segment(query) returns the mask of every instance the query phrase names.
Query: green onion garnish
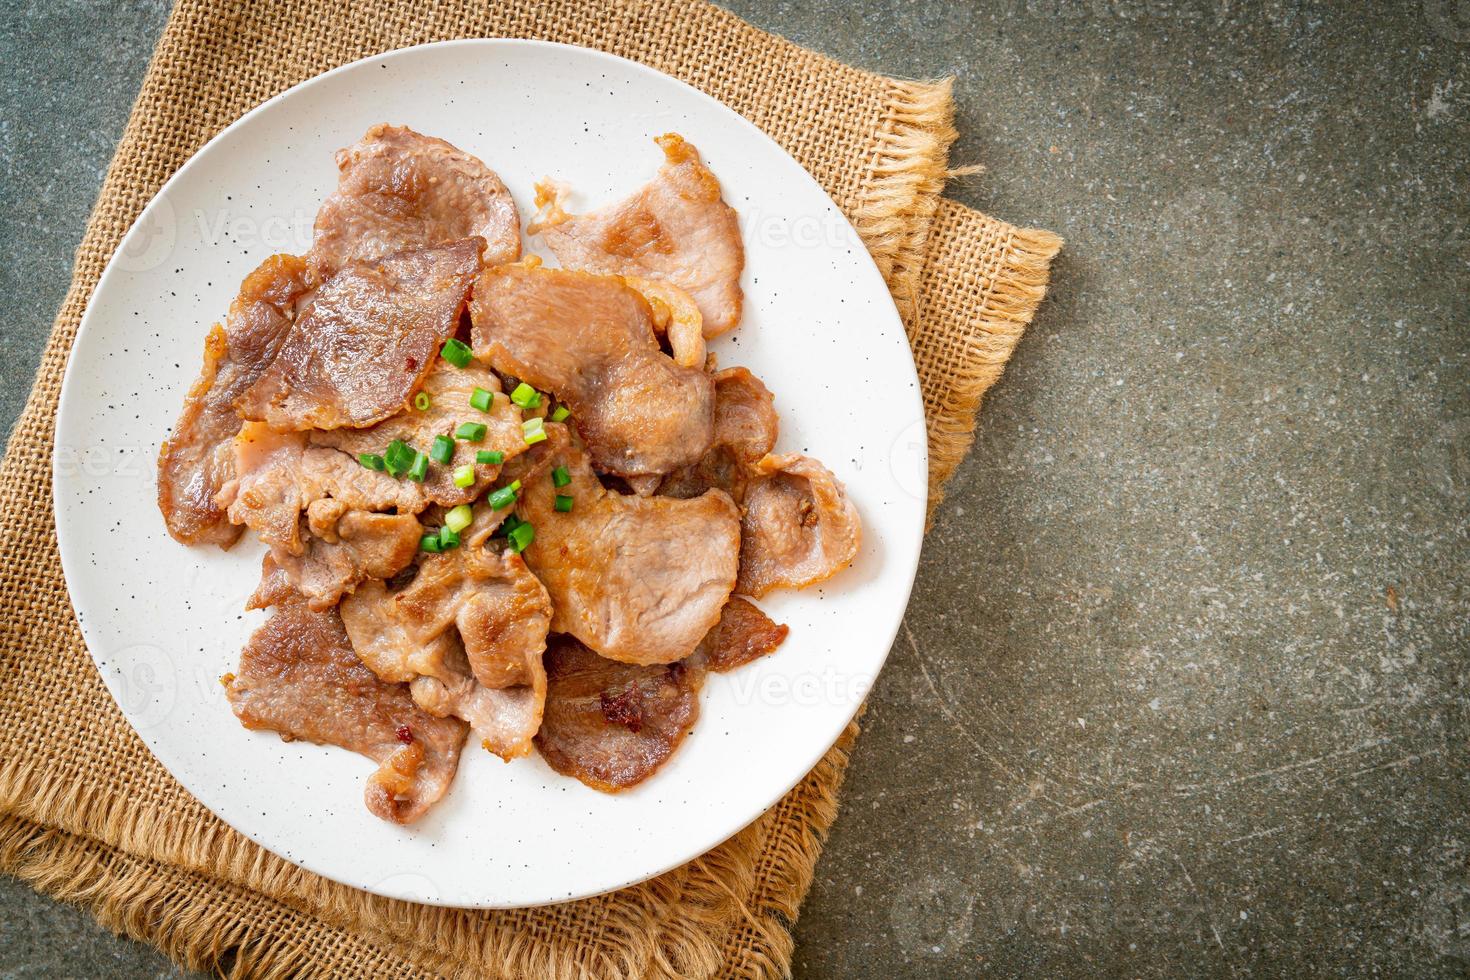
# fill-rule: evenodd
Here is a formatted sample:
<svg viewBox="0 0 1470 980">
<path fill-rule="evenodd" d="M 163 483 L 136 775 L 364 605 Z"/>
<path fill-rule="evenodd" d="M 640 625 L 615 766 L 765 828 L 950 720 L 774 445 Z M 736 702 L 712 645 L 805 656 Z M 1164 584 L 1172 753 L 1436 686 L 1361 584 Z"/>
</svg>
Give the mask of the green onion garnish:
<svg viewBox="0 0 1470 980">
<path fill-rule="evenodd" d="M 552 471 L 552 480 L 555 487 L 562 487 L 568 485 L 571 481 L 571 477 L 568 469 L 564 466 L 557 466 Z"/>
<path fill-rule="evenodd" d="M 491 411 L 493 404 L 494 396 L 492 392 L 483 388 L 475 387 L 470 398 L 470 405 L 474 408 L 483 412 L 487 412 Z"/>
<path fill-rule="evenodd" d="M 498 465 L 504 462 L 504 453 L 500 451 L 492 451 L 482 450 L 476 452 L 476 461 L 478 464 L 491 465 Z"/>
<path fill-rule="evenodd" d="M 453 481 L 456 486 L 462 488 L 470 487 L 475 481 L 476 477 L 474 467 L 471 463 L 458 467 L 453 474 Z"/>
<path fill-rule="evenodd" d="M 472 522 L 473 516 L 471 505 L 463 504 L 452 508 L 445 516 L 445 525 L 455 532 L 460 532 Z"/>
<path fill-rule="evenodd" d="M 408 471 L 413 464 L 417 454 L 414 449 L 401 440 L 395 439 L 389 443 L 384 454 L 384 461 L 387 472 L 396 477 L 402 475 Z"/>
<path fill-rule="evenodd" d="M 480 423 L 462 423 L 455 431 L 456 438 L 472 442 L 479 442 L 483 440 L 487 431 L 487 425 Z"/>
<path fill-rule="evenodd" d="M 443 358 L 456 367 L 463 368 L 469 365 L 473 358 L 471 349 L 465 344 L 457 339 L 451 338 L 445 342 L 440 353 Z"/>
<path fill-rule="evenodd" d="M 408 469 L 407 476 L 412 480 L 418 482 L 422 482 L 426 479 L 429 462 L 429 457 L 422 453 L 417 453 L 412 464 Z"/>
<path fill-rule="evenodd" d="M 541 395 L 531 386 L 522 381 L 513 391 L 510 396 L 511 400 L 517 405 L 524 409 L 533 409 L 539 407 L 541 400 Z"/>
<path fill-rule="evenodd" d="M 426 534 L 421 537 L 420 550 L 431 553 L 440 553 L 442 549 L 439 536 L 438 534 Z"/>
<path fill-rule="evenodd" d="M 372 453 L 362 453 L 358 455 L 358 459 L 361 465 L 369 469 L 377 471 L 384 471 L 386 467 L 384 459 L 381 455 Z"/>
<path fill-rule="evenodd" d="M 517 553 L 522 552 L 534 539 L 534 526 L 529 522 L 522 521 L 510 530 L 507 536 L 511 550 Z"/>
<path fill-rule="evenodd" d="M 500 531 L 507 534 L 515 527 L 524 522 L 516 514 L 510 513 L 505 516 L 500 526 Z"/>
<path fill-rule="evenodd" d="M 432 400 L 428 393 L 420 391 L 414 398 L 414 407 L 421 411 L 426 411 L 432 406 Z"/>
<path fill-rule="evenodd" d="M 437 435 L 433 441 L 429 454 L 433 460 L 442 464 L 448 464 L 452 461 L 455 451 L 454 441 L 445 435 Z"/>
<path fill-rule="evenodd" d="M 563 405 L 559 405 L 551 414 L 551 421 L 556 422 L 564 422 L 571 414 L 570 409 Z"/>
<path fill-rule="evenodd" d="M 452 529 L 447 524 L 439 530 L 439 542 L 441 549 L 448 550 L 457 547 L 461 542 L 459 534 Z"/>
<path fill-rule="evenodd" d="M 486 499 L 490 506 L 496 510 L 504 509 L 514 503 L 516 499 L 516 489 L 512 484 L 491 492 Z"/>
<path fill-rule="evenodd" d="M 554 505 L 554 509 L 559 512 L 571 512 L 573 504 L 573 497 L 568 495 L 563 495 L 559 494 L 555 496 Z"/>
<path fill-rule="evenodd" d="M 533 417 L 522 423 L 524 441 L 528 444 L 533 444 L 545 440 L 547 435 L 544 429 L 544 421 L 539 417 Z"/>
</svg>

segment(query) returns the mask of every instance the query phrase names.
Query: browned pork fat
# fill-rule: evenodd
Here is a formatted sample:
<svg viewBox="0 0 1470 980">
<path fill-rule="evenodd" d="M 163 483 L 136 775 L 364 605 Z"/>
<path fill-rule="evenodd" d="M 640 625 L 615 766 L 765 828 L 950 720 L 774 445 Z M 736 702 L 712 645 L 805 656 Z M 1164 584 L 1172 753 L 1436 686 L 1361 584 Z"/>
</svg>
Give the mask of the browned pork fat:
<svg viewBox="0 0 1470 980">
<path fill-rule="evenodd" d="M 233 475 L 233 440 L 241 425 L 233 404 L 269 366 L 292 324 L 296 301 L 312 287 L 305 261 L 289 254 L 269 257 L 243 281 L 223 328 L 213 327 L 206 338 L 203 370 L 189 392 L 172 435 L 161 447 L 158 468 L 158 502 L 170 534 L 184 544 L 214 543 L 227 548 L 240 536 L 240 528 L 227 521 L 224 507 L 215 502 L 215 496 Z"/>
<path fill-rule="evenodd" d="M 737 592 L 757 598 L 775 588 L 801 588 L 825 580 L 852 563 L 861 542 L 860 518 L 840 482 L 818 461 L 796 454 L 768 456 L 754 467 L 759 476 L 747 491 L 742 525 L 741 556 Z"/>
<path fill-rule="evenodd" d="M 658 494 L 679 497 L 695 497 L 713 488 L 724 490 L 738 503 L 743 502 L 748 484 L 755 474 L 755 465 L 773 449 L 778 435 L 779 425 L 770 391 L 745 367 L 734 367 L 716 373 L 713 377 L 715 388 L 714 434 L 711 446 L 698 462 L 669 474 L 658 487 Z"/>
<path fill-rule="evenodd" d="M 455 452 L 449 464 L 431 463 L 427 478 L 419 487 L 425 500 L 448 507 L 475 500 L 495 479 L 502 464 L 476 464 L 477 451 L 499 451 L 507 460 L 526 450 L 520 411 L 501 390 L 500 382 L 492 372 L 476 362 L 460 370 L 436 356 L 436 363 L 426 378 L 422 391 L 430 397 L 429 409 L 421 411 L 413 407 L 367 429 L 337 429 L 312 434 L 312 444 L 337 448 L 351 454 L 370 453 L 381 454 L 392 440 L 399 439 L 423 452 L 428 452 L 437 435 L 452 437 L 462 423 L 485 424 L 487 432 L 480 442 L 455 439 Z M 488 413 L 472 407 L 470 400 L 477 387 L 493 393 L 492 410 Z M 474 466 L 475 481 L 467 487 L 455 486 L 454 471 L 464 465 Z"/>
<path fill-rule="evenodd" d="M 604 657 L 630 663 L 667 663 L 687 657 L 715 624 L 736 580 L 740 543 L 738 510 L 726 493 L 716 490 L 694 499 L 625 496 L 603 488 L 584 453 L 567 439 L 564 427 L 547 424 L 552 463 L 566 466 L 572 482 L 558 489 L 548 477 L 524 479 L 516 515 L 532 523 L 536 537 L 524 553 L 527 563 L 545 585 L 554 609 L 551 630 L 572 634 Z M 574 504 L 568 513 L 554 509 L 556 495 L 571 495 Z"/>
<path fill-rule="evenodd" d="M 240 414 L 282 430 L 370 426 L 407 407 L 446 339 L 453 336 L 470 286 L 479 270 L 483 238 L 466 238 L 442 246 L 400 252 L 378 259 L 350 263 L 322 284 L 290 329 L 273 362 L 235 404 Z"/>
<path fill-rule="evenodd" d="M 413 581 L 393 592 L 382 582 L 368 582 L 342 602 L 342 615 L 356 651 L 375 673 L 386 679 L 412 682 L 414 697 L 433 714 L 454 714 L 471 723 L 487 749 L 508 760 L 529 751 L 532 737 L 539 726 L 546 693 L 546 677 L 541 661 L 552 611 L 547 592 L 518 555 L 488 550 L 483 544 L 500 520 L 485 509 L 464 533 L 461 547 L 441 554 L 423 556 Z"/>
<path fill-rule="evenodd" d="M 674 133 L 657 138 L 666 160 L 654 180 L 624 201 L 585 215 L 570 218 L 560 207 L 560 188 L 546 181 L 539 185 L 537 204 L 549 208 L 545 219 L 531 229 L 542 233 L 547 244 L 564 268 L 639 276 L 672 283 L 694 298 L 702 317 L 704 338 L 711 338 L 734 328 L 741 318 L 742 296 L 739 281 L 745 260 L 736 213 L 722 200 L 719 182 L 704 165 L 696 148 Z"/>
<path fill-rule="evenodd" d="M 613 662 L 600 657 L 572 637 L 558 636 L 551 641 L 545 659 L 549 685 L 544 719 L 534 743 L 551 768 L 602 792 L 615 793 L 642 782 L 662 765 L 680 745 L 697 720 L 703 669 L 682 663 L 648 666 Z"/>
<path fill-rule="evenodd" d="M 336 610 L 314 612 L 298 600 L 288 599 L 246 643 L 237 674 L 224 677 L 227 696 L 236 715 L 247 728 L 273 730 L 287 740 L 299 739 L 343 747 L 366 756 L 379 764 L 364 793 L 369 811 L 386 820 L 407 824 L 422 816 L 445 793 L 455 773 L 468 727 L 456 718 L 436 718 L 414 704 L 407 685 L 381 681 L 355 655 Z"/>
<path fill-rule="evenodd" d="M 713 383 L 701 370 L 680 366 L 662 352 L 654 336 L 650 307 L 642 295 L 615 277 L 514 264 L 486 270 L 477 284 L 471 306 L 475 352 L 497 369 L 556 395 L 572 411 L 572 418 L 599 470 L 626 476 L 665 473 L 700 460 L 712 440 Z"/>
<path fill-rule="evenodd" d="M 421 248 L 476 236 L 486 241 L 485 262 L 492 264 L 514 261 L 520 254 L 519 216 L 511 195 L 497 175 L 480 160 L 446 142 L 399 126 L 377 125 L 356 144 L 338 152 L 339 186 L 318 211 L 311 259 L 327 276 L 354 261 L 375 259 L 407 249 Z"/>
<path fill-rule="evenodd" d="M 727 672 L 775 651 L 789 634 L 789 627 L 775 623 L 761 610 L 752 603 L 740 597 L 733 597 L 722 610 L 719 622 L 701 642 L 698 653 L 702 656 L 704 666 L 713 672 Z"/>
</svg>

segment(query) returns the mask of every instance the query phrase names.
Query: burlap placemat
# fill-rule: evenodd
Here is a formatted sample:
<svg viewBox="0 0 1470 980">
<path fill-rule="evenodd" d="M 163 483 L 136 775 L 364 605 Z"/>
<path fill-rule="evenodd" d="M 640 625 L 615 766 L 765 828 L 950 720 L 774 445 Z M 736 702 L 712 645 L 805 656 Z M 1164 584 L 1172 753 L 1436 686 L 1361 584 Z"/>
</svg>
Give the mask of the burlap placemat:
<svg viewBox="0 0 1470 980">
<path fill-rule="evenodd" d="M 1019 229 L 940 199 L 952 129 L 948 85 L 902 82 L 861 72 L 772 37 L 711 6 L 692 3 L 548 3 L 530 9 L 395 1 L 360 5 L 181 1 L 171 15 L 77 255 L 74 277 L 0 473 L 0 600 L 4 605 L 0 684 L 0 867 L 56 897 L 84 904 L 107 926 L 161 947 L 187 966 L 250 976 L 754 976 L 789 972 L 790 930 L 828 828 L 856 724 L 797 788 L 748 828 L 706 855 L 657 879 L 606 896 L 552 907 L 498 913 L 439 909 L 380 899 L 319 878 L 263 851 L 213 817 L 176 784 L 135 737 L 99 681 L 76 627 L 54 546 L 48 500 L 53 423 L 63 368 L 87 299 L 123 233 L 165 180 L 207 139 L 251 107 L 303 79 L 366 55 L 433 40 L 481 36 L 533 37 L 591 46 L 643 62 L 692 83 L 748 117 L 784 146 L 819 180 L 858 228 L 889 283 L 909 330 L 923 385 L 931 443 L 931 504 L 968 447 L 980 396 L 996 378 L 1045 291 L 1048 265 L 1061 243 L 1051 233 Z"/>
</svg>

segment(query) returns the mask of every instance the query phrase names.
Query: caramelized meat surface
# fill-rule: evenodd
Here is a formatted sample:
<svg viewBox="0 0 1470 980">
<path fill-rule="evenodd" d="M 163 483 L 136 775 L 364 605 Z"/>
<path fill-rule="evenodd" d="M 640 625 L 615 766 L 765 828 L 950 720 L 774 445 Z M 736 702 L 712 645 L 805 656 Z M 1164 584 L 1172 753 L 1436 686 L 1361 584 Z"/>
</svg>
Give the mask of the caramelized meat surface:
<svg viewBox="0 0 1470 980">
<path fill-rule="evenodd" d="M 545 716 L 534 743 L 551 768 L 602 792 L 616 793 L 642 782 L 668 760 L 689 733 L 698 717 L 698 695 L 704 677 L 701 668 L 680 663 L 644 666 L 610 661 L 600 657 L 572 637 L 554 637 L 546 653 L 548 688 Z"/>
<path fill-rule="evenodd" d="M 561 209 L 560 188 L 546 181 L 538 186 L 538 203 L 549 208 L 546 218 L 535 227 L 564 268 L 640 276 L 673 284 L 692 296 L 702 316 L 704 338 L 711 338 L 734 328 L 740 319 L 743 298 L 739 282 L 745 261 L 737 214 L 722 200 L 719 182 L 702 161 L 696 148 L 674 133 L 657 138 L 666 160 L 652 181 L 626 200 L 588 214 L 572 218 Z"/>
<path fill-rule="evenodd" d="M 827 579 L 850 564 L 857 554 L 861 538 L 860 518 L 841 484 L 821 463 L 799 454 L 768 456 L 755 467 L 759 476 L 747 491 L 742 528 L 740 568 L 737 592 L 757 598 L 775 588 L 802 588 Z"/>
<path fill-rule="evenodd" d="M 214 326 L 206 338 L 203 369 L 188 394 L 172 435 L 162 444 L 158 466 L 158 502 L 170 534 L 184 544 L 213 543 L 228 549 L 241 534 L 214 497 L 233 475 L 232 444 L 241 422 L 232 405 L 270 365 L 293 323 L 295 303 L 312 286 L 305 262 L 292 255 L 276 255 L 267 259 L 243 281 L 223 328 Z"/>
<path fill-rule="evenodd" d="M 681 366 L 661 351 L 653 333 L 651 309 L 643 296 L 617 278 L 515 264 L 486 270 L 479 280 L 471 306 L 475 352 L 498 370 L 552 393 L 572 411 L 572 418 L 599 470 L 625 476 L 666 473 L 701 459 L 713 436 L 714 385 L 701 370 Z"/>
<path fill-rule="evenodd" d="M 499 177 L 480 160 L 446 142 L 403 127 L 377 125 L 356 144 L 338 152 L 339 186 L 318 211 L 311 259 L 327 276 L 355 261 L 377 259 L 402 250 L 429 247 L 476 236 L 486 241 L 485 261 L 492 265 L 516 260 L 520 253 L 519 217 L 513 199 Z"/>
<path fill-rule="evenodd" d="M 246 644 L 237 674 L 225 678 L 227 696 L 236 715 L 247 728 L 273 730 L 287 740 L 304 739 L 315 743 L 340 746 L 371 758 L 380 767 L 370 779 L 365 793 L 368 810 L 386 820 L 406 824 L 419 818 L 445 793 L 455 773 L 468 727 L 458 719 L 433 717 L 415 704 L 406 685 L 381 681 L 355 655 L 336 611 L 315 612 L 299 601 L 286 600 Z"/>
<path fill-rule="evenodd" d="M 567 469 L 571 483 L 559 488 L 548 477 L 526 478 L 516 514 L 534 525 L 535 538 L 524 554 L 527 563 L 545 585 L 553 604 L 552 631 L 572 634 L 604 657 L 629 663 L 668 663 L 687 657 L 719 619 L 720 612 L 734 586 L 740 551 L 739 511 L 727 495 L 717 489 L 695 499 L 626 496 L 604 489 L 584 453 L 567 439 L 563 427 L 553 424 L 552 460 Z M 555 502 L 558 495 L 572 497 L 571 511 L 557 511 Z"/>
<path fill-rule="evenodd" d="M 406 408 L 437 358 L 442 343 L 454 334 L 469 289 L 479 269 L 483 239 L 469 238 L 430 248 L 395 253 L 384 258 L 350 263 L 324 282 L 292 326 L 271 364 L 235 404 L 243 416 L 282 430 L 370 426 Z"/>
<path fill-rule="evenodd" d="M 775 623 L 762 611 L 752 603 L 740 597 L 733 597 L 722 610 L 719 622 L 702 641 L 699 650 L 706 668 L 715 672 L 727 672 L 775 651 L 789 634 L 789 627 Z"/>
</svg>

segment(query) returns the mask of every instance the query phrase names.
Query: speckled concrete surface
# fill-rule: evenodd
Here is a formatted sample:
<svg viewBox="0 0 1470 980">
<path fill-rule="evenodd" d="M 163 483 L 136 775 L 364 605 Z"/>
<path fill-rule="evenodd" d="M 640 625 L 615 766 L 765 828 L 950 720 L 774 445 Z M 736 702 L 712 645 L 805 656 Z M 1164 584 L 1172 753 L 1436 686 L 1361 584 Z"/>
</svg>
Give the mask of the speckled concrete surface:
<svg viewBox="0 0 1470 980">
<path fill-rule="evenodd" d="M 1313 2 L 999 0 L 985 7 L 876 0 L 841 6 L 738 0 L 729 6 L 755 23 L 863 67 L 909 76 L 956 75 L 962 137 L 954 159 L 988 167 L 955 196 L 1009 219 L 1053 228 L 1069 239 L 1047 306 L 985 408 L 974 453 L 957 475 L 929 540 L 906 626 L 872 701 L 835 832 L 798 928 L 797 974 L 804 977 L 1108 974 L 1464 975 L 1470 968 L 1470 791 L 1466 775 L 1466 656 L 1470 646 L 1470 209 L 1470 12 L 1448 0 L 1349 9 Z M 5 420 L 17 410 L 94 192 L 163 13 L 156 6 L 7 8 L 1 32 Z M 166 961 L 7 881 L 0 888 L 0 975 L 165 975 Z"/>
</svg>

